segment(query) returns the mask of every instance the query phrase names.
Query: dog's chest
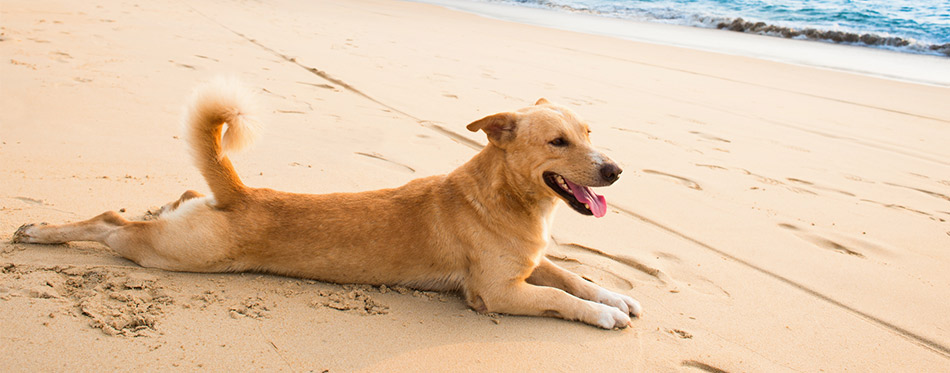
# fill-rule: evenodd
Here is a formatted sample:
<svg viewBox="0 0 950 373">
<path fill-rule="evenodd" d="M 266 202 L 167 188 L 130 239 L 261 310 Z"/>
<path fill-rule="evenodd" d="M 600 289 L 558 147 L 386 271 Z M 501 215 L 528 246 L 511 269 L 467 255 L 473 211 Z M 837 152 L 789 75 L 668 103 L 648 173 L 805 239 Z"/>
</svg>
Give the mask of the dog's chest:
<svg viewBox="0 0 950 373">
<path fill-rule="evenodd" d="M 544 248 L 550 243 L 551 235 L 551 228 L 553 224 L 554 217 L 554 213 L 558 204 L 552 203 L 542 207 L 541 211 L 542 213 L 542 220 L 541 224 L 542 228 L 541 237 L 544 242 Z"/>
</svg>

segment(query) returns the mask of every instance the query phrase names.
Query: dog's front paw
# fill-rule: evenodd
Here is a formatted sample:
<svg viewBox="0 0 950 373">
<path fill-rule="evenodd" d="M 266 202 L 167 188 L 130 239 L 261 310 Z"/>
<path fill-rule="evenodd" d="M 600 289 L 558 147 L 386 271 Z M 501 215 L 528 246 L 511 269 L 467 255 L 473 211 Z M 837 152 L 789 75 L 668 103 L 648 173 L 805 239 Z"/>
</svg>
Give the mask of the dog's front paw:
<svg viewBox="0 0 950 373">
<path fill-rule="evenodd" d="M 604 289 L 600 289 L 596 301 L 600 303 L 614 307 L 627 314 L 636 317 L 640 317 L 642 313 L 642 308 L 640 304 L 631 297 Z"/>
<path fill-rule="evenodd" d="M 615 307 L 602 304 L 596 303 L 597 311 L 597 316 L 592 324 L 600 327 L 604 329 L 624 328 L 630 325 L 631 319 L 626 313 Z"/>
<path fill-rule="evenodd" d="M 11 241 L 13 243 L 33 243 L 37 242 L 31 233 L 37 225 L 32 223 L 20 226 L 14 234 Z M 39 226 L 47 225 L 47 223 L 39 223 Z"/>
</svg>

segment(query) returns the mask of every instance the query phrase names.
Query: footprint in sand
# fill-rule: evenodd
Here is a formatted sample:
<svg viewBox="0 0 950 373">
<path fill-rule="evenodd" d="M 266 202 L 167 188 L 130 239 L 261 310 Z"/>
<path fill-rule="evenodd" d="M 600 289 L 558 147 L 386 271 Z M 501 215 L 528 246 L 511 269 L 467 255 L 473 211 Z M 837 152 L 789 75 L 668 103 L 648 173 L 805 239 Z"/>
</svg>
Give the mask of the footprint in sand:
<svg viewBox="0 0 950 373">
<path fill-rule="evenodd" d="M 792 177 L 784 178 L 789 182 L 794 185 L 790 185 L 780 180 L 754 173 L 746 169 L 740 168 L 733 168 L 736 170 L 755 179 L 757 182 L 768 185 L 782 186 L 793 192 L 801 194 L 818 195 L 820 194 L 813 190 L 828 191 L 851 197 L 857 197 L 854 193 L 831 187 L 823 186 L 807 180 Z M 694 166 L 708 168 L 712 170 L 721 170 L 726 171 L 730 169 L 722 166 L 708 164 L 697 164 Z"/>
<path fill-rule="evenodd" d="M 875 184 L 875 182 L 868 180 L 856 175 L 846 174 L 842 174 L 843 177 L 848 180 L 865 183 L 871 184 Z"/>
<path fill-rule="evenodd" d="M 337 88 L 329 84 L 321 83 L 315 83 L 301 82 L 299 81 L 296 83 L 311 86 L 319 88 L 331 90 L 335 91 L 339 91 Z"/>
<path fill-rule="evenodd" d="M 609 270 L 603 269 L 580 261 L 580 260 L 567 256 L 563 256 L 547 255 L 548 258 L 563 268 L 579 275 L 585 279 L 610 289 L 625 291 L 633 289 L 633 283 L 625 278 Z"/>
<path fill-rule="evenodd" d="M 680 120 L 700 125 L 706 125 L 706 123 L 700 120 L 688 117 L 681 116 L 673 114 L 667 114 L 669 117 Z"/>
<path fill-rule="evenodd" d="M 776 179 L 754 173 L 746 169 L 738 168 L 737 170 L 745 174 L 746 175 L 751 176 L 758 182 L 769 185 L 784 185 L 784 183 Z"/>
<path fill-rule="evenodd" d="M 708 168 L 712 170 L 729 170 L 725 167 L 716 165 L 708 164 L 694 164 L 695 166 L 700 167 Z"/>
<path fill-rule="evenodd" d="M 485 146 L 455 131 L 448 129 L 441 125 L 430 121 L 418 121 L 422 126 L 434 131 L 458 143 L 467 146 L 474 150 L 479 151 Z"/>
<path fill-rule="evenodd" d="M 886 203 L 865 199 L 860 199 L 861 202 L 865 202 L 874 204 L 882 206 L 887 208 L 909 212 L 914 214 L 921 215 L 927 217 L 932 220 L 939 220 L 943 218 L 938 218 L 929 213 L 898 204 L 894 204 Z"/>
<path fill-rule="evenodd" d="M 73 59 L 73 57 L 69 54 L 65 52 L 55 51 L 49 53 L 53 59 L 57 60 L 59 62 L 66 63 Z"/>
<path fill-rule="evenodd" d="M 655 254 L 658 260 L 661 260 L 660 264 L 669 274 L 669 282 L 671 286 L 670 292 L 677 293 L 687 290 L 694 291 L 704 295 L 730 297 L 730 293 L 724 288 L 720 286 L 708 278 L 702 275 L 702 267 L 697 263 L 690 263 L 683 260 L 674 254 L 663 252 L 656 252 Z"/>
<path fill-rule="evenodd" d="M 209 60 L 216 62 L 220 62 L 219 60 L 211 57 L 200 55 L 193 55 L 196 57 Z"/>
<path fill-rule="evenodd" d="M 670 293 L 678 293 L 684 290 L 691 290 L 706 295 L 714 296 L 731 297 L 730 293 L 724 288 L 708 278 L 702 275 L 702 267 L 697 263 L 689 263 L 672 254 L 661 252 L 655 252 L 656 260 L 639 258 L 624 254 L 612 254 L 592 247 L 574 243 L 561 243 L 556 237 L 552 237 L 555 244 L 549 248 L 549 257 L 554 256 L 562 260 L 567 260 L 574 258 L 582 264 L 589 263 L 595 263 L 612 262 L 617 265 L 609 267 L 612 273 L 622 277 L 626 280 L 637 278 L 655 283 L 669 289 Z M 622 213 L 640 220 L 646 221 L 675 234 L 681 235 L 675 231 L 644 218 L 623 208 L 618 209 Z M 690 240 L 688 236 L 680 236 Z"/>
<path fill-rule="evenodd" d="M 850 192 L 830 187 L 819 185 L 809 181 L 796 178 L 786 178 L 786 180 L 796 184 L 803 185 L 811 188 L 838 193 L 844 195 L 851 197 L 855 197 L 856 195 Z M 811 194 L 817 194 L 816 192 Z"/>
<path fill-rule="evenodd" d="M 371 153 L 357 152 L 353 154 L 355 154 L 364 157 L 377 160 L 382 161 L 388 168 L 403 172 L 415 173 L 417 171 L 415 169 L 407 165 L 391 160 L 380 154 L 375 152 Z"/>
<path fill-rule="evenodd" d="M 700 154 L 704 154 L 703 152 L 697 149 L 679 143 L 669 139 L 659 137 L 650 133 L 642 131 L 627 128 L 619 127 L 611 127 L 612 129 L 623 132 L 629 133 L 633 133 L 644 137 L 649 140 L 654 141 L 662 142 L 666 144 L 674 146 L 682 149 L 688 152 L 696 153 Z"/>
<path fill-rule="evenodd" d="M 641 171 L 648 174 L 658 175 L 666 177 L 671 178 L 683 185 L 691 189 L 698 190 L 702 190 L 702 187 L 696 182 L 687 178 L 663 172 L 649 169 L 645 169 Z"/>
<path fill-rule="evenodd" d="M 866 257 L 862 253 L 837 242 L 812 233 L 803 231 L 798 227 L 794 225 L 780 222 L 779 227 L 793 231 L 802 239 L 811 243 L 820 248 L 826 249 L 862 258 Z"/>
<path fill-rule="evenodd" d="M 548 258 L 562 266 L 594 282 L 613 289 L 628 290 L 633 289 L 634 279 L 652 282 L 662 285 L 667 284 L 668 276 L 660 270 L 642 261 L 626 255 L 615 255 L 587 246 L 574 243 L 558 243 L 558 239 L 554 239 L 555 244 L 549 252 Z"/>
<path fill-rule="evenodd" d="M 712 135 L 696 131 L 691 131 L 688 133 L 696 135 L 701 138 L 707 140 L 726 143 L 731 143 L 731 140 L 726 139 Z"/>
<path fill-rule="evenodd" d="M 47 202 L 43 200 L 28 197 L 24 197 L 18 196 L 19 197 L 14 197 L 14 199 L 19 200 L 26 203 L 34 205 L 47 205 Z"/>
<path fill-rule="evenodd" d="M 676 256 L 668 253 L 657 253 L 656 260 L 647 260 L 622 254 L 613 254 L 591 247 L 575 243 L 559 243 L 555 240 L 556 246 L 549 258 L 568 269 L 604 286 L 617 289 L 628 290 L 633 288 L 633 277 L 645 282 L 652 282 L 674 293 L 690 290 L 705 295 L 730 297 L 729 292 L 698 272 L 701 267 L 685 262 Z M 599 265 L 604 259 L 613 264 Z"/>
<path fill-rule="evenodd" d="M 177 66 L 192 70 L 197 70 L 197 68 L 195 66 L 187 64 L 177 62 L 173 60 L 171 60 L 167 61 L 174 64 Z"/>
<path fill-rule="evenodd" d="M 840 253 L 859 258 L 865 258 L 869 255 L 892 255 L 898 251 L 886 247 L 882 244 L 874 243 L 866 239 L 854 236 L 833 232 L 814 232 L 818 229 L 813 229 L 801 227 L 788 223 L 779 223 L 778 226 L 784 229 L 791 231 L 801 239 L 812 244 L 816 247 L 827 250 L 831 250 Z"/>
<path fill-rule="evenodd" d="M 714 373 L 727 373 L 727 371 L 720 369 L 708 364 L 699 361 L 693 360 L 686 360 L 682 362 L 682 366 L 686 367 L 693 368 L 707 372 Z"/>
<path fill-rule="evenodd" d="M 950 201 L 950 196 L 940 193 L 935 192 L 920 188 L 907 186 L 888 182 L 885 182 L 884 184 L 892 186 L 911 190 L 926 194 L 926 195 L 946 201 Z"/>
</svg>

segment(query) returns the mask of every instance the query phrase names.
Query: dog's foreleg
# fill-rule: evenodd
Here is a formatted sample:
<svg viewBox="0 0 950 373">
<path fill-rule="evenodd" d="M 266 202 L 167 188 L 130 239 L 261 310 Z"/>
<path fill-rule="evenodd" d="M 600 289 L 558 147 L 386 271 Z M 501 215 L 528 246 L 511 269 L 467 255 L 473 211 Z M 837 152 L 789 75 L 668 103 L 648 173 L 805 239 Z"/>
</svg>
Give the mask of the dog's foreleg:
<svg viewBox="0 0 950 373">
<path fill-rule="evenodd" d="M 543 258 L 539 265 L 526 281 L 532 284 L 553 287 L 561 289 L 580 298 L 604 304 L 615 307 L 632 316 L 639 317 L 643 311 L 640 303 L 628 296 L 607 290 L 579 276 L 556 265 L 547 258 Z"/>
<path fill-rule="evenodd" d="M 482 292 L 479 296 L 484 304 L 486 311 L 520 315 L 557 317 L 570 320 L 577 320 L 606 329 L 619 328 L 625 328 L 630 322 L 630 317 L 618 308 L 581 299 L 555 287 L 537 286 L 520 281 L 486 292 Z"/>
</svg>

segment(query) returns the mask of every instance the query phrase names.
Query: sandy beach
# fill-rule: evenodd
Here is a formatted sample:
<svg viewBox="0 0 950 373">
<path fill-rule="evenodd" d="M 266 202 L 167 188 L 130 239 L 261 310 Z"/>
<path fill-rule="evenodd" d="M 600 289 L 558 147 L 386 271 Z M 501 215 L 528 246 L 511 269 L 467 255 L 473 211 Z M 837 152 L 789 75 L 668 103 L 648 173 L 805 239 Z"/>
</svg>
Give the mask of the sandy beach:
<svg viewBox="0 0 950 373">
<path fill-rule="evenodd" d="M 950 371 L 950 126 L 950 88 L 496 20 L 428 4 L 397 1 L 123 1 L 5 0 L 0 8 L 0 362 L 3 371 L 261 370 L 266 371 L 727 371 Z M 111 209 L 139 220 L 188 189 L 209 192 L 187 152 L 179 119 L 192 88 L 219 75 L 235 75 L 256 91 L 265 134 L 251 149 L 231 157 L 246 185 L 309 193 L 349 192 L 397 186 L 418 177 L 446 173 L 470 159 L 486 142 L 483 134 L 465 131 L 465 125 L 486 115 L 530 105 L 541 96 L 570 107 L 590 122 L 593 142 L 625 169 L 618 183 L 597 191 L 607 197 L 608 216 L 598 219 L 559 209 L 547 256 L 604 287 L 639 299 L 646 313 L 624 330 L 604 330 L 559 319 L 475 313 L 459 296 L 397 288 L 333 284 L 261 274 L 178 274 L 139 267 L 99 244 L 35 245 L 9 243 L 13 233 L 23 223 L 80 221 Z M 799 41 L 753 36 L 784 44 Z"/>
</svg>

